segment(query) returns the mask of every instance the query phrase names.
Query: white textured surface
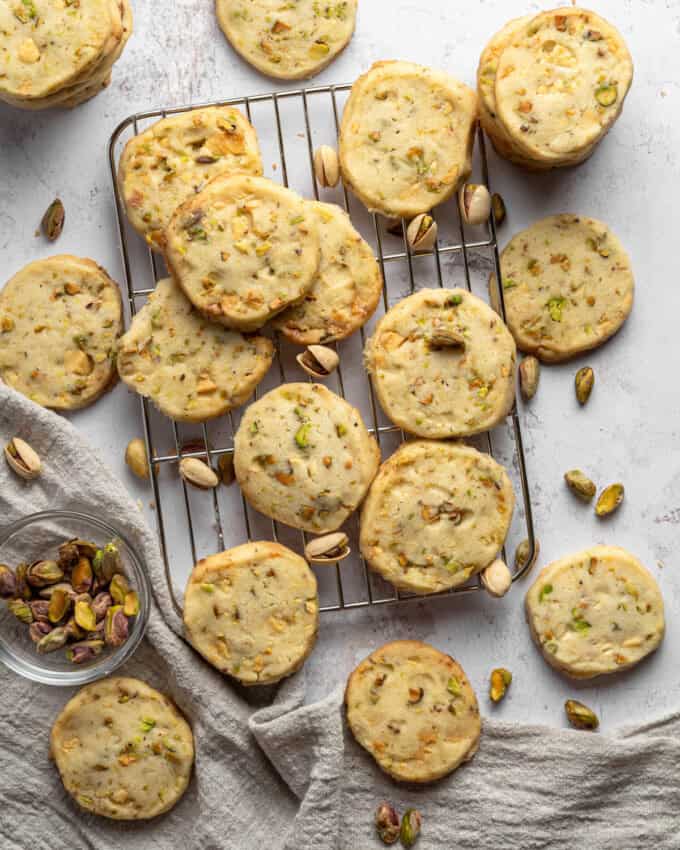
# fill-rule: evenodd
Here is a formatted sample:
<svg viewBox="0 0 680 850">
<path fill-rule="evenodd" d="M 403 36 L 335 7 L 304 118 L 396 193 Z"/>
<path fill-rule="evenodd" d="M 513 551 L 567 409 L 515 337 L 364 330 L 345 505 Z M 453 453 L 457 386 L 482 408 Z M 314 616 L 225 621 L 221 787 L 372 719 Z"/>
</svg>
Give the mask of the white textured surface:
<svg viewBox="0 0 680 850">
<path fill-rule="evenodd" d="M 680 143 L 680 95 L 677 60 L 680 39 L 679 0 L 607 0 L 593 5 L 623 31 L 635 59 L 636 77 L 622 117 L 590 161 L 576 170 L 531 177 L 492 157 L 493 186 L 504 194 L 511 215 L 500 241 L 541 215 L 563 211 L 581 212 L 607 221 L 630 251 L 637 279 L 636 305 L 625 329 L 599 352 L 568 365 L 544 369 L 538 396 L 522 413 L 537 532 L 542 544 L 540 564 L 593 543 L 617 543 L 636 553 L 658 578 L 667 604 L 668 633 L 660 651 L 635 671 L 597 685 L 573 685 L 543 664 L 524 623 L 521 586 L 499 601 L 475 596 L 325 616 L 318 647 L 309 663 L 313 698 L 325 693 L 380 641 L 408 636 L 430 641 L 460 660 L 478 691 L 484 692 L 490 668 L 503 664 L 516 675 L 509 697 L 494 713 L 504 718 L 562 724 L 564 698 L 579 695 L 599 712 L 605 731 L 618 723 L 644 720 L 680 703 L 678 676 L 680 587 L 675 549 L 680 523 L 680 463 L 676 461 L 680 398 L 677 387 L 677 317 L 680 311 L 680 291 L 675 283 L 676 197 Z M 218 30 L 210 1 L 181 0 L 159 15 L 157 3 L 135 0 L 135 32 L 106 92 L 73 112 L 25 113 L 0 107 L 0 275 L 6 279 L 28 261 L 59 251 L 91 256 L 122 279 L 105 148 L 109 134 L 132 111 L 272 90 L 277 85 L 251 70 L 233 53 Z M 362 0 L 356 35 L 348 50 L 316 79 L 319 83 L 351 81 L 375 59 L 409 58 L 440 67 L 472 84 L 479 53 L 490 34 L 508 18 L 550 5 L 494 0 L 464 6 L 443 0 Z M 135 493 L 148 502 L 149 496 L 132 481 L 121 462 L 125 444 L 141 431 L 138 402 L 121 385 L 93 407 L 71 417 Z M 580 465 L 601 485 L 620 479 L 627 485 L 626 504 L 608 523 L 600 522 L 564 490 L 563 471 Z M 66 229 L 55 247 L 33 235 L 45 207 L 58 193 L 67 210 Z M 573 395 L 573 373 L 587 362 L 596 369 L 597 384 L 587 410 L 579 410 Z M 492 711 L 482 695 L 483 713 Z"/>
</svg>

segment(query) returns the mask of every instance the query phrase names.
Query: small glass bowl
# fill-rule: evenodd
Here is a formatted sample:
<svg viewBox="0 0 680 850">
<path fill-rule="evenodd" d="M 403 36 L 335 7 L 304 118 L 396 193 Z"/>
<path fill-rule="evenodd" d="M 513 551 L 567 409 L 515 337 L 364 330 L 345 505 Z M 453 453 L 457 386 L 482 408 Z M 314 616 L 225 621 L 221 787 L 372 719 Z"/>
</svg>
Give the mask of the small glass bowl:
<svg viewBox="0 0 680 850">
<path fill-rule="evenodd" d="M 65 648 L 44 654 L 38 653 L 29 635 L 29 628 L 9 612 L 5 603 L 0 601 L 0 661 L 15 672 L 31 680 L 49 685 L 64 686 L 80 686 L 111 674 L 131 656 L 141 641 L 149 618 L 151 589 L 142 560 L 131 544 L 119 530 L 90 515 L 68 511 L 50 510 L 29 515 L 0 530 L 0 563 L 13 567 L 22 562 L 56 558 L 58 545 L 74 537 L 89 540 L 101 546 L 114 539 L 118 542 L 119 549 L 130 585 L 138 594 L 140 606 L 139 614 L 131 621 L 128 639 L 118 648 L 106 646 L 101 654 L 89 662 L 74 664 L 66 659 Z"/>
</svg>

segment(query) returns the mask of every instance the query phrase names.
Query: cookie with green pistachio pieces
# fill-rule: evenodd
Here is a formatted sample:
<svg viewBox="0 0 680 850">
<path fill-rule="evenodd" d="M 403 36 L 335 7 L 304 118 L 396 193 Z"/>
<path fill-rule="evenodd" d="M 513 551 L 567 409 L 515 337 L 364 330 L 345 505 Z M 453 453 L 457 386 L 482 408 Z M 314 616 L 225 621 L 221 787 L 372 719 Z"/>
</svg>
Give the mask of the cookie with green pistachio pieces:
<svg viewBox="0 0 680 850">
<path fill-rule="evenodd" d="M 321 248 L 320 266 L 312 287 L 300 303 L 289 308 L 274 319 L 274 326 L 293 342 L 302 345 L 325 343 L 344 339 L 367 322 L 377 307 L 383 287 L 382 275 L 373 251 L 353 226 L 347 213 L 336 205 L 309 201 L 307 211 L 318 224 Z"/>
<path fill-rule="evenodd" d="M 514 402 L 515 343 L 506 326 L 486 303 L 465 290 L 423 289 L 404 299 L 390 309 L 380 321 L 365 350 L 365 363 L 383 410 L 396 425 L 418 436 L 436 439 L 467 436 L 488 430 L 501 422 L 509 412 Z"/>
<path fill-rule="evenodd" d="M 0 65 L 0 99 L 8 98 L 25 101 L 46 97 L 90 74 L 110 47 L 112 39 L 120 35 L 121 25 L 120 8 L 113 0 L 93 0 L 87 3 L 67 4 L 60 0 L 10 0 L 0 4 Z"/>
<path fill-rule="evenodd" d="M 42 406 L 59 410 L 70 410 L 84 407 L 95 401 L 116 379 L 115 361 L 117 341 L 122 329 L 122 303 L 118 286 L 95 261 L 68 255 L 57 255 L 30 263 L 13 276 L 0 293 L 0 379 Z"/>
<path fill-rule="evenodd" d="M 573 157 L 597 143 L 611 127 L 620 114 L 633 77 L 633 65 L 629 51 L 620 33 L 603 18 L 585 9 L 566 7 L 541 13 L 522 25 L 513 33 L 499 56 L 494 83 L 497 116 L 518 150 L 530 159 L 542 162 Z"/>
<path fill-rule="evenodd" d="M 336 531 L 361 502 L 378 468 L 380 453 L 376 440 L 369 434 L 358 410 L 323 385 L 307 383 L 291 383 L 279 386 L 251 404 L 246 410 L 235 437 L 235 473 L 244 495 L 250 504 L 262 513 L 287 525 L 314 533 Z"/>
<path fill-rule="evenodd" d="M 151 398 L 162 412 L 176 421 L 202 422 L 217 417 L 242 404 L 248 399 L 271 365 L 275 347 L 267 337 L 244 335 L 211 322 L 195 310 L 182 291 L 171 278 L 160 280 L 146 304 L 133 319 L 129 330 L 120 339 L 118 350 L 118 372 L 127 385 L 141 395 Z"/>
<path fill-rule="evenodd" d="M 280 79 L 301 79 L 313 76 L 329 64 L 348 44 L 354 32 L 358 0 L 297 0 L 283 4 L 278 0 L 216 0 L 216 9 L 219 25 L 234 49 L 250 64 L 265 75 Z"/>
<path fill-rule="evenodd" d="M 253 331 L 287 307 L 300 301 L 312 287 L 320 262 L 318 225 L 307 213 L 306 202 L 294 192 L 265 178 L 245 175 L 219 175 L 175 211 L 165 232 L 165 257 L 172 274 L 196 308 L 214 321 L 238 330 Z"/>
<path fill-rule="evenodd" d="M 528 591 L 525 600 L 525 612 L 532 636 L 549 664 L 572 678 L 584 679 L 617 672 L 634 666 L 657 648 L 663 638 L 665 626 L 663 600 L 657 582 L 640 561 L 624 549 L 613 546 L 595 546 L 553 562 L 542 570 Z"/>
<path fill-rule="evenodd" d="M 53 725 L 50 738 L 50 754 L 57 767 L 66 790 L 81 807 L 91 813 L 118 820 L 135 820 L 153 818 L 171 809 L 185 792 L 191 777 L 194 755 L 193 735 L 190 726 L 170 698 L 136 678 L 110 677 L 84 687 L 67 703 Z"/>
<path fill-rule="evenodd" d="M 409 218 L 428 211 L 454 194 L 470 173 L 472 152 L 477 118 L 477 97 L 475 92 L 449 75 L 414 63 L 399 61 L 384 61 L 376 63 L 354 83 L 343 112 L 339 143 L 339 156 L 343 180 L 369 209 L 390 217 Z"/>
<path fill-rule="evenodd" d="M 460 443 L 415 440 L 404 443 L 381 467 L 362 506 L 360 529 L 360 549 L 369 566 L 400 589 L 419 594 L 443 591 L 461 585 L 492 562 L 502 548 L 511 522 L 515 499 L 511 482 L 504 468 L 488 455 Z"/>
<path fill-rule="evenodd" d="M 442 778 L 473 757 L 477 749 L 481 731 L 481 723 L 476 696 L 462 668 L 453 658 L 420 641 L 402 640 L 386 644 L 362 661 L 349 677 L 345 695 L 346 716 L 349 727 L 358 743 L 369 752 L 381 769 L 398 781 L 426 783 Z"/>
<path fill-rule="evenodd" d="M 633 306 L 634 282 L 630 261 L 621 243 L 605 224 L 587 217 L 570 214 L 559 214 L 540 220 L 514 236 L 502 252 L 500 260 L 504 301 L 508 325 L 520 350 L 533 354 L 545 362 L 563 361 L 599 346 L 616 333 L 626 320 Z M 489 287 L 492 303 L 499 309 L 496 279 L 492 274 Z"/>
<path fill-rule="evenodd" d="M 263 173 L 256 131 L 239 110 L 230 105 L 195 109 L 162 119 L 128 141 L 120 157 L 118 171 L 118 187 L 128 218 L 133 226 L 156 251 L 164 245 L 164 231 L 177 207 L 204 187 L 211 179 L 221 174 L 247 173 L 257 176 Z"/>
<path fill-rule="evenodd" d="M 284 546 L 273 542 L 250 542 L 201 560 L 194 567 L 185 592 L 184 621 L 187 637 L 197 651 L 214 667 L 248 685 L 274 683 L 298 670 L 313 649 L 318 629 L 318 602 L 316 577 L 305 560 Z"/>
</svg>

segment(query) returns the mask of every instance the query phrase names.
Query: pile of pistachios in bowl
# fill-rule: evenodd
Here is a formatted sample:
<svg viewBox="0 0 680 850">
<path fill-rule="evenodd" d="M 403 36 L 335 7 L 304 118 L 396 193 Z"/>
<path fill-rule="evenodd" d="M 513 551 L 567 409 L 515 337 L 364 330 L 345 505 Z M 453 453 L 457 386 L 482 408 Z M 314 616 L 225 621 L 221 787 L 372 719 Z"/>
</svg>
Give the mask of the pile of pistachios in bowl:
<svg viewBox="0 0 680 850">
<path fill-rule="evenodd" d="M 77 665 L 88 662 L 101 654 L 106 646 L 119 647 L 128 639 L 131 619 L 138 615 L 140 606 L 137 592 L 130 587 L 116 541 L 111 541 L 100 548 L 94 543 L 77 538 L 66 541 L 59 546 L 57 560 L 45 559 L 19 564 L 14 568 L 0 563 L 0 598 L 6 601 L 9 611 L 28 628 L 29 635 L 39 653 L 49 653 L 65 648 L 67 660 Z"/>
</svg>

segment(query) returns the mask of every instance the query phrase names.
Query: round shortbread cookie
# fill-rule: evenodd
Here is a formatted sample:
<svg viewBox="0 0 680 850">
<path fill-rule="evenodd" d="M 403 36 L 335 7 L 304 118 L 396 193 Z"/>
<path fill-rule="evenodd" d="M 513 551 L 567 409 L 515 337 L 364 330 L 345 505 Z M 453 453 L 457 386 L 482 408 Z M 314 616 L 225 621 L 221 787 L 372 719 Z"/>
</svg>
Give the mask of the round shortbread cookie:
<svg viewBox="0 0 680 850">
<path fill-rule="evenodd" d="M 117 5 L 110 0 L 91 0 L 91 2 L 67 5 L 61 0 L 12 0 L 0 4 L 0 97 L 28 100 L 45 97 L 81 78 L 94 68 L 111 44 L 111 40 L 120 29 L 121 21 Z"/>
<path fill-rule="evenodd" d="M 358 0 L 342 0 L 338 2 L 320 2 L 316 0 L 297 0 L 293 3 L 282 3 L 278 0 L 216 0 L 216 11 L 220 27 L 235 50 L 250 64 L 264 74 L 279 79 L 300 79 L 313 76 L 329 64 L 348 44 L 354 32 Z"/>
<path fill-rule="evenodd" d="M 373 756 L 380 768 L 397 780 L 421 783 L 432 782 L 450 773 L 475 754 L 482 729 L 476 696 L 463 670 L 455 660 L 424 642 L 405 640 L 387 643 L 364 660 L 349 677 L 345 698 L 348 725 L 359 744 Z"/>
<path fill-rule="evenodd" d="M 165 233 L 165 256 L 172 273 L 194 305 L 212 320 L 243 331 L 257 330 L 268 320 L 288 306 L 301 300 L 313 284 L 320 260 L 318 227 L 307 213 L 306 202 L 294 192 L 264 178 L 245 175 L 220 175 L 212 180 L 203 190 L 181 205 L 172 217 Z"/>
<path fill-rule="evenodd" d="M 235 474 L 248 502 L 260 512 L 293 527 L 316 533 L 335 531 L 360 504 L 379 466 L 380 452 L 375 439 L 369 435 L 358 410 L 321 384 L 289 383 L 274 389 L 247 408 L 235 437 Z"/>
<path fill-rule="evenodd" d="M 84 687 L 68 702 L 53 725 L 50 740 L 50 753 L 55 762 L 66 790 L 83 809 L 98 815 L 119 820 L 136 820 L 153 818 L 171 809 L 185 792 L 191 777 L 194 755 L 193 735 L 190 726 L 170 699 L 136 678 L 109 677 Z"/>
<path fill-rule="evenodd" d="M 573 678 L 588 678 L 616 672 L 632 667 L 657 648 L 663 637 L 665 627 L 663 599 L 655 579 L 637 559 L 623 548 L 610 546 L 596 546 L 556 561 L 544 568 L 528 591 L 525 600 L 526 617 L 533 637 L 550 665 Z"/>
<path fill-rule="evenodd" d="M 559 214 L 542 219 L 514 236 L 503 251 L 500 258 L 505 309 L 508 326 L 520 350 L 534 354 L 545 362 L 562 361 L 599 346 L 612 336 L 623 325 L 633 306 L 634 282 L 630 261 L 620 242 L 605 224 L 590 218 L 569 214 Z M 489 288 L 492 303 L 498 308 L 498 296 L 495 275 L 491 275 Z"/>
<path fill-rule="evenodd" d="M 68 255 L 58 255 L 26 265 L 0 290 L 0 379 L 37 403 L 49 408 L 65 410 L 82 408 L 92 403 L 108 388 L 115 377 L 116 344 L 122 329 L 122 305 L 119 287 L 95 261 Z"/>
<path fill-rule="evenodd" d="M 385 216 L 410 218 L 428 211 L 451 196 L 470 173 L 477 114 L 477 98 L 474 91 L 447 74 L 409 62 L 387 61 L 376 63 L 354 83 L 343 112 L 339 143 L 340 164 L 344 181 L 371 211 L 382 212 Z"/>
<path fill-rule="evenodd" d="M 567 7 L 539 14 L 521 27 L 510 39 L 500 55 L 495 80 L 496 114 L 517 147 L 531 159 L 552 160 L 575 155 L 599 141 L 619 115 L 632 81 L 633 69 L 631 56 L 621 35 L 611 24 L 592 12 L 577 8 Z"/>
<path fill-rule="evenodd" d="M 197 312 L 173 280 L 168 278 L 160 281 L 144 306 L 134 318 L 128 332 L 120 338 L 118 349 L 118 372 L 125 383 L 141 395 L 150 398 L 164 414 L 177 421 L 201 422 L 220 416 L 245 402 L 269 369 L 274 355 L 274 347 L 270 340 L 261 336 L 248 337 L 210 322 Z"/>
<path fill-rule="evenodd" d="M 212 665 L 247 685 L 274 683 L 298 670 L 311 652 L 317 636 L 319 609 L 316 578 L 305 560 L 282 545 L 272 542 L 255 542 L 244 544 L 199 561 L 192 572 L 185 593 L 184 622 L 188 638 L 196 650 Z"/>
<path fill-rule="evenodd" d="M 211 179 L 220 174 L 248 173 L 257 176 L 262 174 L 262 165 L 256 133 L 249 121 L 235 107 L 223 106 L 196 109 L 160 120 L 128 141 L 121 155 L 118 170 L 118 188 L 131 224 L 157 250 L 163 247 L 164 231 L 177 207 L 204 187 Z"/>
<path fill-rule="evenodd" d="M 361 511 L 360 549 L 369 566 L 398 588 L 418 594 L 437 592 L 461 585 L 492 562 L 502 548 L 510 525 L 515 501 L 511 482 L 504 468 L 488 455 L 462 444 L 418 440 L 405 443 L 382 465 L 369 490 Z"/>
<path fill-rule="evenodd" d="M 314 217 L 318 225 L 321 248 L 320 266 L 312 287 L 300 303 L 287 309 L 274 320 L 274 326 L 293 342 L 302 345 L 325 343 L 344 339 L 367 322 L 377 307 L 383 287 L 382 275 L 373 251 L 353 226 L 347 213 L 336 205 L 308 201 L 308 210 Z"/>
<path fill-rule="evenodd" d="M 462 289 L 423 289 L 404 299 L 391 308 L 380 321 L 365 350 L 365 363 L 383 410 L 394 423 L 417 436 L 436 439 L 467 436 L 491 429 L 505 418 L 514 404 L 514 378 L 516 351 L 512 336 L 496 313 L 482 300 Z"/>
</svg>

